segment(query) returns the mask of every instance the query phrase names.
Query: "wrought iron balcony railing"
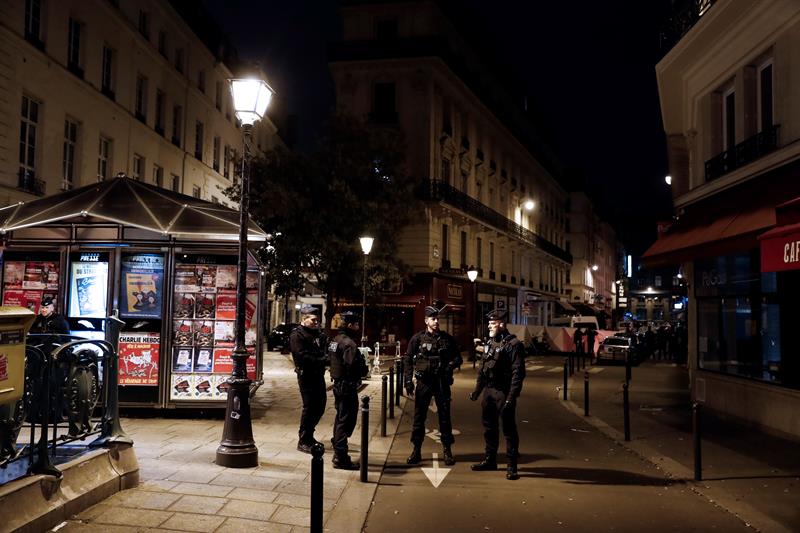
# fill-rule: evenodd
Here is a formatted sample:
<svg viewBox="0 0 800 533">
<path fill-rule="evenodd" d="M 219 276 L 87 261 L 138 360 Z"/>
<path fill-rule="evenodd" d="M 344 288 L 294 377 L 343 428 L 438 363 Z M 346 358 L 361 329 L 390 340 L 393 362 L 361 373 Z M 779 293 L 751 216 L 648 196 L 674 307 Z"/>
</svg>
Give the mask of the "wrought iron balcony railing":
<svg viewBox="0 0 800 533">
<path fill-rule="evenodd" d="M 442 202 L 456 208 L 473 217 L 505 233 L 531 245 L 554 257 L 571 264 L 572 255 L 533 232 L 521 226 L 475 199 L 444 182 L 437 180 L 424 180 L 421 192 L 421 197 L 426 200 Z"/>
<path fill-rule="evenodd" d="M 705 162 L 705 178 L 706 182 L 716 179 L 734 170 L 752 162 L 775 150 L 778 146 L 778 124 L 773 126 L 751 137 L 732 148 Z"/>
</svg>

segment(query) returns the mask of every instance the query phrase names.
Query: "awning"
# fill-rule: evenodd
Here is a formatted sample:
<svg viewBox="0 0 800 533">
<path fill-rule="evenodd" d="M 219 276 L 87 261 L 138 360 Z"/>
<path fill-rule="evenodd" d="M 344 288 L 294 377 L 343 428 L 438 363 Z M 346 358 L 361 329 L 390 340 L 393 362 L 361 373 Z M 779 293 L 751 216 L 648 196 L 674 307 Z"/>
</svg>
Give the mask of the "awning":
<svg viewBox="0 0 800 533">
<path fill-rule="evenodd" d="M 761 272 L 773 272 L 800 269 L 800 223 L 781 226 L 767 232 L 758 237 L 761 248 Z"/>
<path fill-rule="evenodd" d="M 23 202 L 0 209 L 0 235 L 24 228 L 75 221 L 86 223 L 93 219 L 99 222 L 108 222 L 145 229 L 160 234 L 182 239 L 225 240 L 239 240 L 239 212 L 223 205 L 208 202 L 125 177 L 118 177 L 92 184 L 59 194 L 27 202 Z M 266 233 L 253 222 L 248 223 L 248 241 L 266 241 Z"/>
</svg>

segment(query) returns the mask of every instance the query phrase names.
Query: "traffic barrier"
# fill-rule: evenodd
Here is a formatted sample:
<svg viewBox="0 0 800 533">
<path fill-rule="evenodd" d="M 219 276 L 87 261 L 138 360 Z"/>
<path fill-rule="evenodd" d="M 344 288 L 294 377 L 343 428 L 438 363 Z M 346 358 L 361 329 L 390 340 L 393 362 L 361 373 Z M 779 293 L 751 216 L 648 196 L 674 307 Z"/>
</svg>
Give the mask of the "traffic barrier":
<svg viewBox="0 0 800 533">
<path fill-rule="evenodd" d="M 692 423 L 693 433 L 694 455 L 694 478 L 697 482 L 702 480 L 702 461 L 701 438 L 701 407 L 698 402 L 694 402 L 692 406 Z"/>
<path fill-rule="evenodd" d="M 368 476 L 368 451 L 369 429 L 369 396 L 364 395 L 361 400 L 361 446 L 360 469 L 360 482 L 367 482 Z"/>
<path fill-rule="evenodd" d="M 311 472 L 310 517 L 310 529 L 311 533 L 322 533 L 323 529 L 323 479 L 324 473 L 323 462 L 324 446 L 319 443 L 315 443 L 312 447 Z"/>
<path fill-rule="evenodd" d="M 380 437 L 387 437 L 387 419 L 386 415 L 387 407 L 387 376 L 383 375 L 381 381 L 381 401 L 380 424 Z"/>
<path fill-rule="evenodd" d="M 623 394 L 624 428 L 624 441 L 630 441 L 630 426 L 629 403 L 629 385 L 626 381 L 623 385 Z"/>
</svg>

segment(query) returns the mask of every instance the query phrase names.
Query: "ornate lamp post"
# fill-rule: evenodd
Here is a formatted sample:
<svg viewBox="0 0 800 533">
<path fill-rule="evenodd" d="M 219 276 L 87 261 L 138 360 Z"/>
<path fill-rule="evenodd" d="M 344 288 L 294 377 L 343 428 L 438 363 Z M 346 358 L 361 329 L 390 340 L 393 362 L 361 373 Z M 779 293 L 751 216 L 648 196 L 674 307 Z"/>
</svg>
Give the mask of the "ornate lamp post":
<svg viewBox="0 0 800 533">
<path fill-rule="evenodd" d="M 240 225 L 238 259 L 237 297 L 235 331 L 235 347 L 232 355 L 233 369 L 228 381 L 229 386 L 223 436 L 216 453 L 216 464 L 227 467 L 242 468 L 258 466 L 258 452 L 252 434 L 252 425 L 249 401 L 251 379 L 247 378 L 246 363 L 249 355 L 245 346 L 245 314 L 248 228 L 249 222 L 249 170 L 247 166 L 248 152 L 254 123 L 263 118 L 273 93 L 272 89 L 262 79 L 231 79 L 230 83 L 236 116 L 242 123 L 244 137 L 242 163 L 240 201 Z"/>
<path fill-rule="evenodd" d="M 373 237 L 366 236 L 358 238 L 359 239 L 364 257 L 364 265 L 362 281 L 362 287 L 363 291 L 362 298 L 362 329 L 361 327 L 362 335 L 362 346 L 364 346 L 367 339 L 365 327 L 366 309 L 366 284 L 367 262 L 368 256 L 371 250 L 374 241 Z"/>
</svg>

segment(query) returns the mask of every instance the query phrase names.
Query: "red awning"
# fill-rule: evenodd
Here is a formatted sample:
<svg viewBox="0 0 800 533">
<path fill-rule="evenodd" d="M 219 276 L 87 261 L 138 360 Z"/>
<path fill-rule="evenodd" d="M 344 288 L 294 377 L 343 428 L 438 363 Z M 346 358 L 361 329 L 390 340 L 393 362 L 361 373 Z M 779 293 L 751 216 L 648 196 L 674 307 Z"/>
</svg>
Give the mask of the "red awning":
<svg viewBox="0 0 800 533">
<path fill-rule="evenodd" d="M 800 269 L 800 222 L 775 228 L 763 234 L 758 237 L 761 247 L 761 272 L 771 272 Z"/>
</svg>

